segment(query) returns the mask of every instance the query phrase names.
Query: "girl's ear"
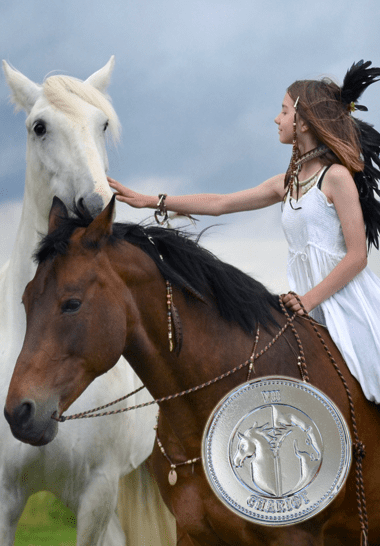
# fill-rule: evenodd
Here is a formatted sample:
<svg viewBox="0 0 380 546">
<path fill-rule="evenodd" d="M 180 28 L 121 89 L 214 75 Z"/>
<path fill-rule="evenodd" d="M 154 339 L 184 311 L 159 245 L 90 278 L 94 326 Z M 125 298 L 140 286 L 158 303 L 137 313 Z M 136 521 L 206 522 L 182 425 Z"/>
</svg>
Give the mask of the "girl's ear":
<svg viewBox="0 0 380 546">
<path fill-rule="evenodd" d="M 308 124 L 300 117 L 299 118 L 299 127 L 300 131 L 304 133 L 308 131 L 310 128 Z"/>
</svg>

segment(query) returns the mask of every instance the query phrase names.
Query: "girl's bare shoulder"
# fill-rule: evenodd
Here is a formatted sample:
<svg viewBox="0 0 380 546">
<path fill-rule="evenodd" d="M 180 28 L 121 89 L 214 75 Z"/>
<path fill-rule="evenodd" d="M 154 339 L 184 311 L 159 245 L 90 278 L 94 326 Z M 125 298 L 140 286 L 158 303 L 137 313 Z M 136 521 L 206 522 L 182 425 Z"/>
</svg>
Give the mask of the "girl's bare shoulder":
<svg viewBox="0 0 380 546">
<path fill-rule="evenodd" d="M 348 169 L 344 165 L 338 164 L 332 164 L 326 173 L 325 178 L 326 182 L 329 182 L 333 184 L 340 183 L 347 181 L 349 183 L 354 183 L 353 177 Z"/>
<path fill-rule="evenodd" d="M 358 200 L 358 191 L 354 180 L 349 170 L 345 166 L 338 164 L 333 164 L 328 170 L 325 176 L 322 186 L 322 190 L 326 195 L 329 201 L 337 204 L 337 202 L 345 202 L 354 199 L 354 201 Z"/>
</svg>

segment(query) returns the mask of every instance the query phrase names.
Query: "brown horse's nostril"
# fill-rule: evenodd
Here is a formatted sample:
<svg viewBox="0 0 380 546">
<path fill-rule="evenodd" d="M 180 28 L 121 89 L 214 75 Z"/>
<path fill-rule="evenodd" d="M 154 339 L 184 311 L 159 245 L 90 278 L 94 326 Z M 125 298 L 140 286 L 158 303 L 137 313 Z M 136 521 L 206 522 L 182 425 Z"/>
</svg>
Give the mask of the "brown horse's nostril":
<svg viewBox="0 0 380 546">
<path fill-rule="evenodd" d="M 34 416 L 35 412 L 35 404 L 31 401 L 26 401 L 20 406 L 18 414 L 18 419 L 20 423 L 26 423 Z"/>
<path fill-rule="evenodd" d="M 5 417 L 11 426 L 15 426 L 21 429 L 27 426 L 34 417 L 36 412 L 36 406 L 34 401 L 30 400 L 23 400 L 19 406 L 15 408 L 11 415 L 5 408 L 4 413 Z"/>
</svg>

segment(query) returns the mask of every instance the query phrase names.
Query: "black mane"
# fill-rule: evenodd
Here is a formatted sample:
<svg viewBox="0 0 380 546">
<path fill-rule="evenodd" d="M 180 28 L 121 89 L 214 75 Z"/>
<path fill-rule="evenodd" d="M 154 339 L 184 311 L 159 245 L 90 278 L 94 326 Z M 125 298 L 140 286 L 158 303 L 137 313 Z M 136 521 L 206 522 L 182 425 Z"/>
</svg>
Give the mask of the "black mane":
<svg viewBox="0 0 380 546">
<path fill-rule="evenodd" d="M 269 322 L 277 324 L 272 315 L 273 308 L 280 310 L 278 296 L 271 294 L 262 284 L 233 266 L 220 260 L 210 252 L 198 244 L 199 236 L 195 241 L 193 236 L 182 231 L 154 226 L 145 226 L 129 223 L 114 223 L 113 232 L 109 239 L 109 243 L 114 245 L 123 240 L 137 246 L 153 260 L 164 278 L 183 291 L 187 297 L 198 293 L 202 299 L 214 299 L 222 317 L 228 321 L 236 322 L 248 333 L 254 332 L 259 322 L 265 327 Z M 35 254 L 35 259 L 39 264 L 58 255 L 65 254 L 72 234 L 77 228 L 86 227 L 93 221 L 89 213 L 75 208 L 74 217 L 64 218 L 57 229 L 42 240 Z"/>
</svg>

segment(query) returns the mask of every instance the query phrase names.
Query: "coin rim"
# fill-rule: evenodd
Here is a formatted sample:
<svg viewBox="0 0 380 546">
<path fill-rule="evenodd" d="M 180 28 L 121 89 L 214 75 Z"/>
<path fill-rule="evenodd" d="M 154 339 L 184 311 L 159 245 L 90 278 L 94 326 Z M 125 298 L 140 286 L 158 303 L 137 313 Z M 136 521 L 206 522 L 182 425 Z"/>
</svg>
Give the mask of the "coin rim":
<svg viewBox="0 0 380 546">
<path fill-rule="evenodd" d="M 352 457 L 352 442 L 350 432 L 345 419 L 336 404 L 322 391 L 313 385 L 291 377 L 273 375 L 259 378 L 243 383 L 233 389 L 222 398 L 211 413 L 204 429 L 201 450 L 203 468 L 207 479 L 216 497 L 234 513 L 246 520 L 265 526 L 288 526 L 303 522 L 313 517 L 324 509 L 336 498 L 347 478 L 351 467 Z M 339 469 L 335 478 L 327 493 L 326 492 L 306 510 L 301 514 L 297 513 L 278 516 L 279 519 L 272 515 L 255 516 L 249 509 L 245 508 L 231 498 L 215 475 L 212 461 L 208 454 L 209 439 L 210 433 L 215 426 L 225 403 L 233 396 L 238 397 L 253 384 L 257 389 L 260 383 L 265 386 L 278 384 L 284 382 L 293 388 L 302 388 L 306 393 L 309 389 L 311 395 L 317 398 L 321 403 L 330 406 L 329 411 L 335 413 L 333 420 L 336 424 L 341 445 L 341 449 Z M 337 419 L 341 427 L 340 431 L 337 423 Z"/>
</svg>

